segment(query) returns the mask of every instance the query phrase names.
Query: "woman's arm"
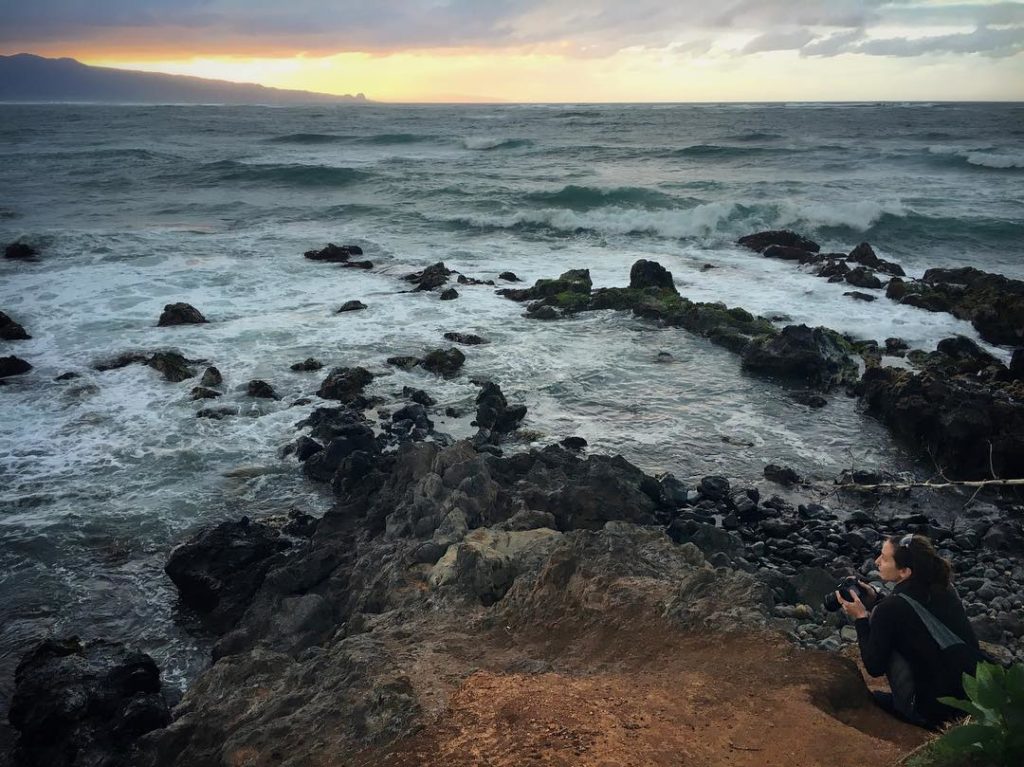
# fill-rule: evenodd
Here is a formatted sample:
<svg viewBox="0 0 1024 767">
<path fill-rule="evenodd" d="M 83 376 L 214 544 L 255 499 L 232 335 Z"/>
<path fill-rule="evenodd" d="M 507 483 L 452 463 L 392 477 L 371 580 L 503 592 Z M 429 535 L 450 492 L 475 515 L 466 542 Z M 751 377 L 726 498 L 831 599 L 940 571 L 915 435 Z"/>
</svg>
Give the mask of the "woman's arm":
<svg viewBox="0 0 1024 767">
<path fill-rule="evenodd" d="M 858 618 L 855 622 L 861 658 L 867 672 L 874 677 L 880 677 L 886 673 L 893 648 L 893 636 L 896 622 L 892 613 L 892 605 L 880 604 L 873 612 L 872 616 Z"/>
</svg>

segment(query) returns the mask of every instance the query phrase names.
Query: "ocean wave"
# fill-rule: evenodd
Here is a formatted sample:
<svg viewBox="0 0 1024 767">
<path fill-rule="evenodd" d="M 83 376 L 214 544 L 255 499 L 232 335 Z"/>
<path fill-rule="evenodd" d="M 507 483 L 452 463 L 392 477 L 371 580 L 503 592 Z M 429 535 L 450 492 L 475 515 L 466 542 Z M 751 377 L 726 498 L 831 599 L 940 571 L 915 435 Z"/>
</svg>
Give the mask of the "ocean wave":
<svg viewBox="0 0 1024 767">
<path fill-rule="evenodd" d="M 437 141 L 439 137 L 432 134 L 400 133 L 384 133 L 360 137 L 354 140 L 358 143 L 377 145 L 395 145 L 421 143 Z"/>
<path fill-rule="evenodd" d="M 744 208 L 733 203 L 715 202 L 695 206 L 691 209 L 654 211 L 615 207 L 586 211 L 578 211 L 563 209 L 544 209 L 520 212 L 509 216 L 467 215 L 445 218 L 444 222 L 459 228 L 523 230 L 540 229 L 569 234 L 590 233 L 601 235 L 621 235 L 644 234 L 667 238 L 678 239 L 713 235 L 730 218 L 743 215 Z"/>
<path fill-rule="evenodd" d="M 748 146 L 738 147 L 713 144 L 697 144 L 690 146 L 664 151 L 662 155 L 672 157 L 682 157 L 718 159 L 736 158 L 760 154 L 775 153 L 782 151 L 787 152 L 794 150 Z"/>
<path fill-rule="evenodd" d="M 587 186 L 569 185 L 557 191 L 532 193 L 525 196 L 528 201 L 546 205 L 554 205 L 574 210 L 585 210 L 609 206 L 623 206 L 653 208 L 662 208 L 679 206 L 680 199 L 653 189 L 637 187 L 600 188 Z"/>
<path fill-rule="evenodd" d="M 898 200 L 879 202 L 871 200 L 857 200 L 844 202 L 786 203 L 776 206 L 768 206 L 769 222 L 774 227 L 803 227 L 811 230 L 834 229 L 844 229 L 862 232 L 868 230 L 885 216 L 904 217 L 907 212 L 902 202 Z"/>
<path fill-rule="evenodd" d="M 784 134 L 764 131 L 748 131 L 727 137 L 730 141 L 749 142 L 779 140 L 785 138 Z"/>
<path fill-rule="evenodd" d="M 532 146 L 534 142 L 529 139 L 517 139 L 502 137 L 493 137 L 482 136 L 478 137 L 467 137 L 462 140 L 464 148 L 476 151 L 485 151 L 500 150 L 522 148 Z"/>
<path fill-rule="evenodd" d="M 352 168 L 317 165 L 279 164 L 250 164 L 227 160 L 201 166 L 201 173 L 213 182 L 231 181 L 256 182 L 295 187 L 338 187 L 351 185 L 369 178 L 372 174 Z"/>
<path fill-rule="evenodd" d="M 1017 152 L 988 148 L 984 149 L 945 145 L 934 145 L 928 147 L 928 154 L 942 162 L 959 165 L 967 165 L 984 168 L 1000 170 L 1019 169 L 1024 168 L 1024 152 Z"/>
<path fill-rule="evenodd" d="M 316 145 L 343 142 L 347 140 L 346 137 L 334 134 L 308 133 L 292 133 L 273 137 L 267 139 L 267 143 L 297 144 L 304 145 Z"/>
</svg>

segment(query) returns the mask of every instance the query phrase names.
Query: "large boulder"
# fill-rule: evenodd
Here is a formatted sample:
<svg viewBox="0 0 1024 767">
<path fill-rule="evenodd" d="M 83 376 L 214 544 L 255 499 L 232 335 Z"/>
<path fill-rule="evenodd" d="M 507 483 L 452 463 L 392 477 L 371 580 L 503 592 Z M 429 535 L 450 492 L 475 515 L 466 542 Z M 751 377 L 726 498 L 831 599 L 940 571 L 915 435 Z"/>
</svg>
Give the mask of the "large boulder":
<svg viewBox="0 0 1024 767">
<path fill-rule="evenodd" d="M 182 602 L 202 614 L 214 629 L 222 631 L 233 626 L 242 615 L 271 565 L 274 555 L 290 547 L 290 543 L 275 529 L 263 523 L 253 522 L 246 516 L 235 522 L 226 522 L 201 532 L 172 551 L 164 570 L 177 588 Z"/>
<path fill-rule="evenodd" d="M 187 303 L 166 304 L 157 324 L 160 327 L 188 324 L 202 324 L 207 322 L 204 316 L 193 306 Z"/>
<path fill-rule="evenodd" d="M 325 399 L 338 400 L 344 402 L 352 402 L 361 395 L 363 390 L 373 379 L 373 375 L 363 367 L 344 368 L 338 367 L 332 370 L 322 383 L 317 393 L 321 397 Z"/>
<path fill-rule="evenodd" d="M 760 339 L 749 344 L 743 352 L 742 363 L 745 369 L 772 376 L 799 382 L 806 386 L 825 391 L 840 385 L 856 382 L 858 372 L 856 364 L 850 354 L 850 345 L 835 332 L 823 327 L 810 328 L 805 325 L 791 325 L 784 328 L 777 336 Z"/>
<path fill-rule="evenodd" d="M 556 279 L 538 279 L 532 288 L 518 289 L 503 289 L 496 291 L 501 295 L 516 301 L 535 301 L 567 294 L 576 296 L 589 297 L 592 287 L 592 282 L 589 269 L 573 269 L 565 272 Z"/>
<path fill-rule="evenodd" d="M 15 673 L 15 687 L 8 716 L 19 737 L 13 753 L 14 763 L 20 767 L 132 767 L 136 764 L 132 745 L 141 735 L 166 726 L 171 719 L 167 702 L 162 692 L 159 670 L 150 656 L 129 650 L 122 645 L 101 640 L 87 644 L 74 638 L 45 640 L 23 657 Z"/>
<path fill-rule="evenodd" d="M 29 340 L 31 337 L 25 330 L 23 326 L 16 322 L 4 312 L 0 311 L 0 339 L 5 340 Z"/>
<path fill-rule="evenodd" d="M 655 288 L 676 291 L 672 274 L 657 262 L 641 259 L 633 264 L 630 271 L 630 288 L 637 289 Z"/>
<path fill-rule="evenodd" d="M 145 364 L 160 372 L 167 381 L 174 383 L 182 382 L 194 377 L 196 373 L 189 365 L 190 361 L 183 356 L 175 352 L 157 352 L 147 359 Z"/>
<path fill-rule="evenodd" d="M 856 287 L 879 289 L 882 287 L 882 282 L 872 271 L 864 267 L 858 267 L 849 271 L 845 276 L 846 282 Z"/>
<path fill-rule="evenodd" d="M 762 252 L 767 248 L 774 245 L 798 249 L 815 253 L 820 252 L 820 247 L 817 243 L 790 230 L 771 230 L 756 233 L 739 238 L 738 244 L 758 252 Z"/>
</svg>

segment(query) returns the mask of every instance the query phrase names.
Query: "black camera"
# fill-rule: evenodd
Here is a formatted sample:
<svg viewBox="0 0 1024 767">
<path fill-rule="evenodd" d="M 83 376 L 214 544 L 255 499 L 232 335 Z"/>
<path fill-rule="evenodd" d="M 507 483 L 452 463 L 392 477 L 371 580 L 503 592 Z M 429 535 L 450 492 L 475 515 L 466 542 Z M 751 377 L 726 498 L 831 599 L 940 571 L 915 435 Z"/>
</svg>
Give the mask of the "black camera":
<svg viewBox="0 0 1024 767">
<path fill-rule="evenodd" d="M 851 601 L 855 594 L 863 603 L 867 603 L 870 594 L 859 584 L 858 579 L 854 576 L 849 576 L 840 580 L 835 589 L 836 590 L 825 595 L 824 602 L 824 606 L 827 611 L 834 612 L 839 610 L 841 606 L 835 592 L 838 591 L 846 601 Z"/>
</svg>

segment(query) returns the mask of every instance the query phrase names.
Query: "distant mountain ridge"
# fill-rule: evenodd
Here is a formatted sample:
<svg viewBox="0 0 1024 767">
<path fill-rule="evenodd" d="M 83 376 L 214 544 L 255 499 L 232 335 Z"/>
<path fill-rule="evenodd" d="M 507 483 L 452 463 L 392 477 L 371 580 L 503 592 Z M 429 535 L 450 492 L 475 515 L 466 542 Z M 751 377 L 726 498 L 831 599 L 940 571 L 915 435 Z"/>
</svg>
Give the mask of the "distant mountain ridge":
<svg viewBox="0 0 1024 767">
<path fill-rule="evenodd" d="M 24 53 L 0 57 L 0 102 L 89 102 L 167 104 L 253 104 L 280 105 L 340 103 L 368 103 L 363 94 L 342 96 L 304 91 L 272 88 L 254 84 L 243 84 L 220 80 L 90 66 L 69 58 L 52 59 Z"/>
</svg>

